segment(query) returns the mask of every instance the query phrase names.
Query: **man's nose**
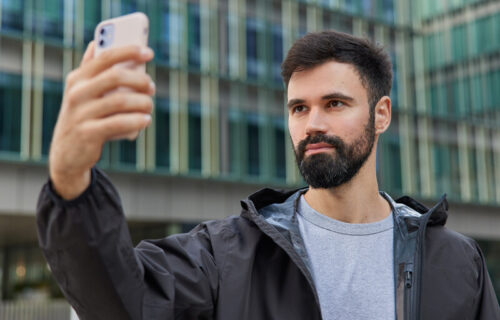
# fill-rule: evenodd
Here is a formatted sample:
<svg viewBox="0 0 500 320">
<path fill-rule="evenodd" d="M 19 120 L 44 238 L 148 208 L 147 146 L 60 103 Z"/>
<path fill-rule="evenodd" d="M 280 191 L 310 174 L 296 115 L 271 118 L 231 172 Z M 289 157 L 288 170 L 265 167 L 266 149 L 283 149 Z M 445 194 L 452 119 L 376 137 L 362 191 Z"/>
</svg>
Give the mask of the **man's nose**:
<svg viewBox="0 0 500 320">
<path fill-rule="evenodd" d="M 308 116 L 306 128 L 306 134 L 308 135 L 325 134 L 328 130 L 326 113 L 322 112 L 320 108 L 311 108 L 311 109 Z"/>
</svg>

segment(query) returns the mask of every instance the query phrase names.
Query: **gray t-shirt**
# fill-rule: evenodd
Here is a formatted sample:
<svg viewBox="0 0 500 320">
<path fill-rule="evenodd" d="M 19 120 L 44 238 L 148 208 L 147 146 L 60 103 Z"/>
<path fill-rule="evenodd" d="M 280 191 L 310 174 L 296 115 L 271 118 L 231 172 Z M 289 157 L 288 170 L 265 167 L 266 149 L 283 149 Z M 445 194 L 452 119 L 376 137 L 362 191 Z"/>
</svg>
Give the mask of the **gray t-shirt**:
<svg viewBox="0 0 500 320">
<path fill-rule="evenodd" d="M 311 208 L 302 195 L 298 207 L 298 219 L 300 231 L 308 253 L 319 298 L 322 313 L 325 320 L 341 319 L 369 319 L 373 320 L 377 319 L 386 320 L 395 319 L 395 308 L 393 260 L 393 218 L 391 213 L 387 218 L 374 223 L 360 224 L 344 223 L 321 214 Z"/>
</svg>

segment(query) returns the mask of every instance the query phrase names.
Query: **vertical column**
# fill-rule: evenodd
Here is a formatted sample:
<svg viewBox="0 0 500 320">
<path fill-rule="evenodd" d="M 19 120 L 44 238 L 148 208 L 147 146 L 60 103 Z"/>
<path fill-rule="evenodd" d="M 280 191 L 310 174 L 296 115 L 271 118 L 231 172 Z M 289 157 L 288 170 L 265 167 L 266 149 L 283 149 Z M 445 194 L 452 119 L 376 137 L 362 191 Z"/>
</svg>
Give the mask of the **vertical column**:
<svg viewBox="0 0 500 320">
<path fill-rule="evenodd" d="M 171 66 L 181 66 L 186 68 L 188 64 L 188 45 L 186 39 L 188 38 L 187 33 L 187 6 L 184 0 L 179 1 L 169 1 L 169 7 L 170 17 L 169 21 L 170 43 L 169 49 Z"/>
<path fill-rule="evenodd" d="M 500 205 L 500 128 L 497 127 L 495 130 L 494 137 L 493 141 L 494 163 L 493 167 L 495 172 L 494 173 L 496 189 L 495 195 L 496 203 Z M 500 117 L 497 117 L 497 119 L 500 118 Z M 497 123 L 499 123 L 498 120 Z"/>
<path fill-rule="evenodd" d="M 147 127 L 143 134 L 144 144 L 144 169 L 149 171 L 153 171 L 156 166 L 156 135 L 155 106 L 152 113 L 152 120 L 148 128 Z M 156 66 L 151 63 L 146 65 L 146 70 L 154 83 L 156 79 Z"/>
<path fill-rule="evenodd" d="M 421 195 L 425 197 L 429 197 L 433 195 L 432 171 L 433 173 L 430 149 L 431 122 L 426 114 L 428 111 L 428 99 L 426 90 L 425 67 L 421 58 L 424 52 L 422 35 L 414 38 L 414 54 L 416 97 L 417 111 L 419 115 L 422 114 L 419 118 L 417 130 L 419 134 L 418 133 L 419 156 L 420 168 L 419 172 L 420 176 L 420 185 Z"/>
<path fill-rule="evenodd" d="M 363 37 L 367 37 L 368 35 L 368 33 L 366 31 L 367 25 L 365 21 L 363 19 L 355 17 L 354 19 L 353 17 L 353 34 L 354 36 Z"/>
<path fill-rule="evenodd" d="M 112 0 L 102 0 L 101 3 L 101 12 L 102 20 L 104 20 L 110 18 L 112 15 Z"/>
<path fill-rule="evenodd" d="M 202 175 L 209 176 L 215 175 L 218 173 L 219 161 L 219 152 L 218 121 L 217 113 L 218 115 L 218 86 L 217 79 L 209 76 L 202 76 L 200 80 L 201 84 L 201 111 L 202 139 Z"/>
<path fill-rule="evenodd" d="M 72 54 L 73 50 L 71 48 L 73 45 L 73 35 L 77 40 L 83 39 L 83 15 L 84 9 L 82 0 L 70 0 L 64 2 L 64 20 L 63 41 L 64 45 L 63 52 L 63 76 L 73 69 L 73 63 Z M 79 10 L 75 11 L 75 2 L 76 1 Z M 75 17 L 75 12 L 79 15 Z M 76 25 L 79 28 L 75 28 Z"/>
<path fill-rule="evenodd" d="M 218 79 L 216 75 L 218 71 L 218 64 L 217 55 L 218 49 L 217 2 L 214 0 L 205 1 L 200 3 L 201 26 L 201 63 L 202 75 L 200 80 L 201 90 L 202 142 L 202 175 L 207 176 L 214 176 L 218 174 L 219 170 L 219 135 L 218 114 L 219 110 L 218 95 Z"/>
<path fill-rule="evenodd" d="M 219 176 L 220 172 L 220 128 L 219 117 L 218 117 L 220 105 L 219 98 L 219 83 L 218 78 L 212 76 L 210 84 L 210 136 L 211 138 L 209 143 L 210 149 L 210 159 L 209 170 L 212 176 Z"/>
<path fill-rule="evenodd" d="M 142 131 L 141 131 L 136 139 L 136 160 L 135 167 L 137 171 L 143 171 L 147 169 L 147 129 Z M 137 7 L 138 11 L 142 12 L 146 12 L 146 7 L 144 1 L 138 0 L 137 3 Z M 146 72 L 151 75 L 151 72 L 155 72 L 155 68 L 150 65 L 152 64 L 147 64 L 146 68 L 147 68 Z M 150 126 L 154 126 L 154 121 L 151 121 Z"/>
<path fill-rule="evenodd" d="M 229 26 L 229 74 L 231 79 L 246 79 L 246 25 L 245 4 L 245 0 L 228 0 Z"/>
<path fill-rule="evenodd" d="M 314 4 L 312 5 L 308 5 L 307 8 L 307 30 L 310 31 L 319 31 L 323 29 L 322 9 L 321 8 L 318 4 Z"/>
<path fill-rule="evenodd" d="M 31 134 L 32 130 L 31 125 L 32 111 L 31 106 L 32 94 L 32 72 L 33 50 L 33 43 L 31 40 L 32 26 L 33 4 L 32 0 L 27 0 L 25 3 L 24 22 L 23 20 L 24 28 L 23 39 L 22 62 L 22 109 L 21 132 L 21 150 L 20 154 L 22 159 L 28 159 L 31 155 Z"/>
<path fill-rule="evenodd" d="M 471 182 L 469 171 L 470 170 L 469 151 L 470 144 L 469 139 L 470 133 L 467 124 L 462 121 L 460 121 L 457 126 L 457 134 L 459 154 L 460 185 L 461 200 L 466 202 L 470 201 L 472 197 Z"/>
<path fill-rule="evenodd" d="M 170 155 L 171 171 L 175 173 L 187 173 L 189 160 L 188 157 L 188 109 L 188 75 L 186 72 L 178 70 L 171 70 L 169 74 L 169 79 L 170 111 L 170 136 L 171 140 L 170 149 Z"/>
<path fill-rule="evenodd" d="M 393 2 L 394 6 L 394 18 L 395 23 L 400 24 L 409 24 L 411 17 L 409 17 L 409 6 L 412 6 L 411 5 L 410 1 L 395 1 Z M 397 31 L 400 32 L 402 31 Z"/>
<path fill-rule="evenodd" d="M 31 134 L 31 102 L 32 94 L 31 96 L 32 76 L 32 49 L 33 45 L 31 40 L 23 39 L 22 68 L 22 107 L 21 142 L 21 159 L 28 159 L 30 156 Z"/>
<path fill-rule="evenodd" d="M 187 33 L 187 3 L 184 1 L 169 1 L 169 8 L 170 15 L 169 28 L 171 42 L 169 47 L 170 53 L 170 60 L 172 65 L 181 68 L 169 71 L 170 111 L 170 136 L 171 140 L 170 149 L 171 171 L 175 173 L 187 173 L 189 164 L 188 153 L 189 148 L 188 144 L 189 140 L 188 135 L 188 78 L 187 70 L 188 62 L 188 54 Z"/>
<path fill-rule="evenodd" d="M 74 50 L 69 47 L 64 48 L 63 57 L 63 75 L 65 76 L 75 67 L 79 64 L 83 55 L 85 49 L 84 46 L 84 19 L 85 5 L 84 0 L 75 0 L 73 13 L 74 19 L 74 24 L 72 24 L 74 28 Z"/>
<path fill-rule="evenodd" d="M 31 141 L 31 155 L 33 159 L 41 159 L 42 141 L 43 103 L 43 85 L 44 63 L 44 44 L 43 40 L 37 40 L 34 45 L 33 77 L 33 107 Z"/>
<path fill-rule="evenodd" d="M 298 12 L 298 4 L 292 0 L 282 0 L 282 12 L 283 34 L 283 48 L 285 56 L 295 39 L 295 35 L 297 34 L 299 17 Z M 295 161 L 295 155 L 293 150 L 293 146 L 290 139 L 285 139 L 286 145 L 286 182 L 289 184 L 297 184 L 301 182 L 301 177 Z M 288 111 L 284 105 L 284 113 L 287 118 Z M 286 91 L 284 97 L 284 101 L 287 101 Z"/>
<path fill-rule="evenodd" d="M 477 166 L 476 179 L 478 186 L 478 193 L 479 201 L 483 203 L 489 201 L 488 192 L 489 187 L 488 183 L 486 157 L 486 137 L 485 128 L 481 126 L 477 126 L 475 134 L 476 142 L 475 140 L 476 150 L 476 154 L 475 152 Z"/>
</svg>

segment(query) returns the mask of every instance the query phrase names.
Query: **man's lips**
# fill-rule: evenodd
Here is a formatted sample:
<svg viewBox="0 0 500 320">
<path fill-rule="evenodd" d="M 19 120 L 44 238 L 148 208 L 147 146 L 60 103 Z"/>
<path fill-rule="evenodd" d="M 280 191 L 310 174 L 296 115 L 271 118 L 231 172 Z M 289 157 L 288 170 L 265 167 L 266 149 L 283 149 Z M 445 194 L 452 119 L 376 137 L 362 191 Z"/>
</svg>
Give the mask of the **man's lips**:
<svg viewBox="0 0 500 320">
<path fill-rule="evenodd" d="M 305 149 L 305 153 L 306 155 L 310 155 L 318 153 L 327 152 L 332 150 L 335 148 L 331 145 L 326 143 L 317 143 L 313 144 L 308 144 Z"/>
</svg>

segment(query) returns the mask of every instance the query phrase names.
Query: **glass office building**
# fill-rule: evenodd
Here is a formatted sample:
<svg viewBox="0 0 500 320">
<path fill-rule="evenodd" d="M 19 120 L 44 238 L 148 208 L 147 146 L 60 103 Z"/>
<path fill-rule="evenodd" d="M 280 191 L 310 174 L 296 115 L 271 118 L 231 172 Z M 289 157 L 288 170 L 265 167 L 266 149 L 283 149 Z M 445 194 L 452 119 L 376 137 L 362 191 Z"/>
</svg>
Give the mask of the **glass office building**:
<svg viewBox="0 0 500 320">
<path fill-rule="evenodd" d="M 150 45 L 155 51 L 155 60 L 146 67 L 157 87 L 152 125 L 134 141 L 111 142 L 106 145 L 99 166 L 119 177 L 132 175 L 136 179 L 154 179 L 159 183 L 179 182 L 195 197 L 196 185 L 201 183 L 227 186 L 232 189 L 268 186 L 290 188 L 302 185 L 287 132 L 284 88 L 280 75 L 280 65 L 292 42 L 309 31 L 332 29 L 370 38 L 384 45 L 393 60 L 394 81 L 392 93 L 393 117 L 390 129 L 381 139 L 378 152 L 378 174 L 381 187 L 394 196 L 408 194 L 430 204 L 446 192 L 453 208 L 464 214 L 456 223 L 457 229 L 479 240 L 486 255 L 498 293 L 500 289 L 500 229 L 491 228 L 500 224 L 500 3 L 496 1 L 452 0 L 442 1 L 374 0 L 105 0 L 0 0 L 0 170 L 22 172 L 44 168 L 62 96 L 65 75 L 77 66 L 98 22 L 104 19 L 137 11 L 145 12 L 150 18 Z M 0 241 L 1 299 L 14 299 L 21 290 L 45 283 L 50 296 L 61 295 L 51 282 L 50 273 L 36 247 L 36 234 L 19 242 L 14 234 Z M 159 215 L 142 219 L 140 212 L 133 216 L 132 233 L 139 237 L 157 237 L 184 230 L 195 222 L 219 216 L 208 214 L 198 216 L 194 209 L 186 220 Z M 34 211 L 19 204 L 9 205 L 9 197 L 0 198 L 0 224 L 15 220 L 21 215 L 33 218 Z M 14 193 L 33 189 L 20 183 Z M 160 196 L 148 198 L 150 202 L 163 201 Z M 189 207 L 178 206 L 180 210 L 190 211 Z"/>
</svg>

